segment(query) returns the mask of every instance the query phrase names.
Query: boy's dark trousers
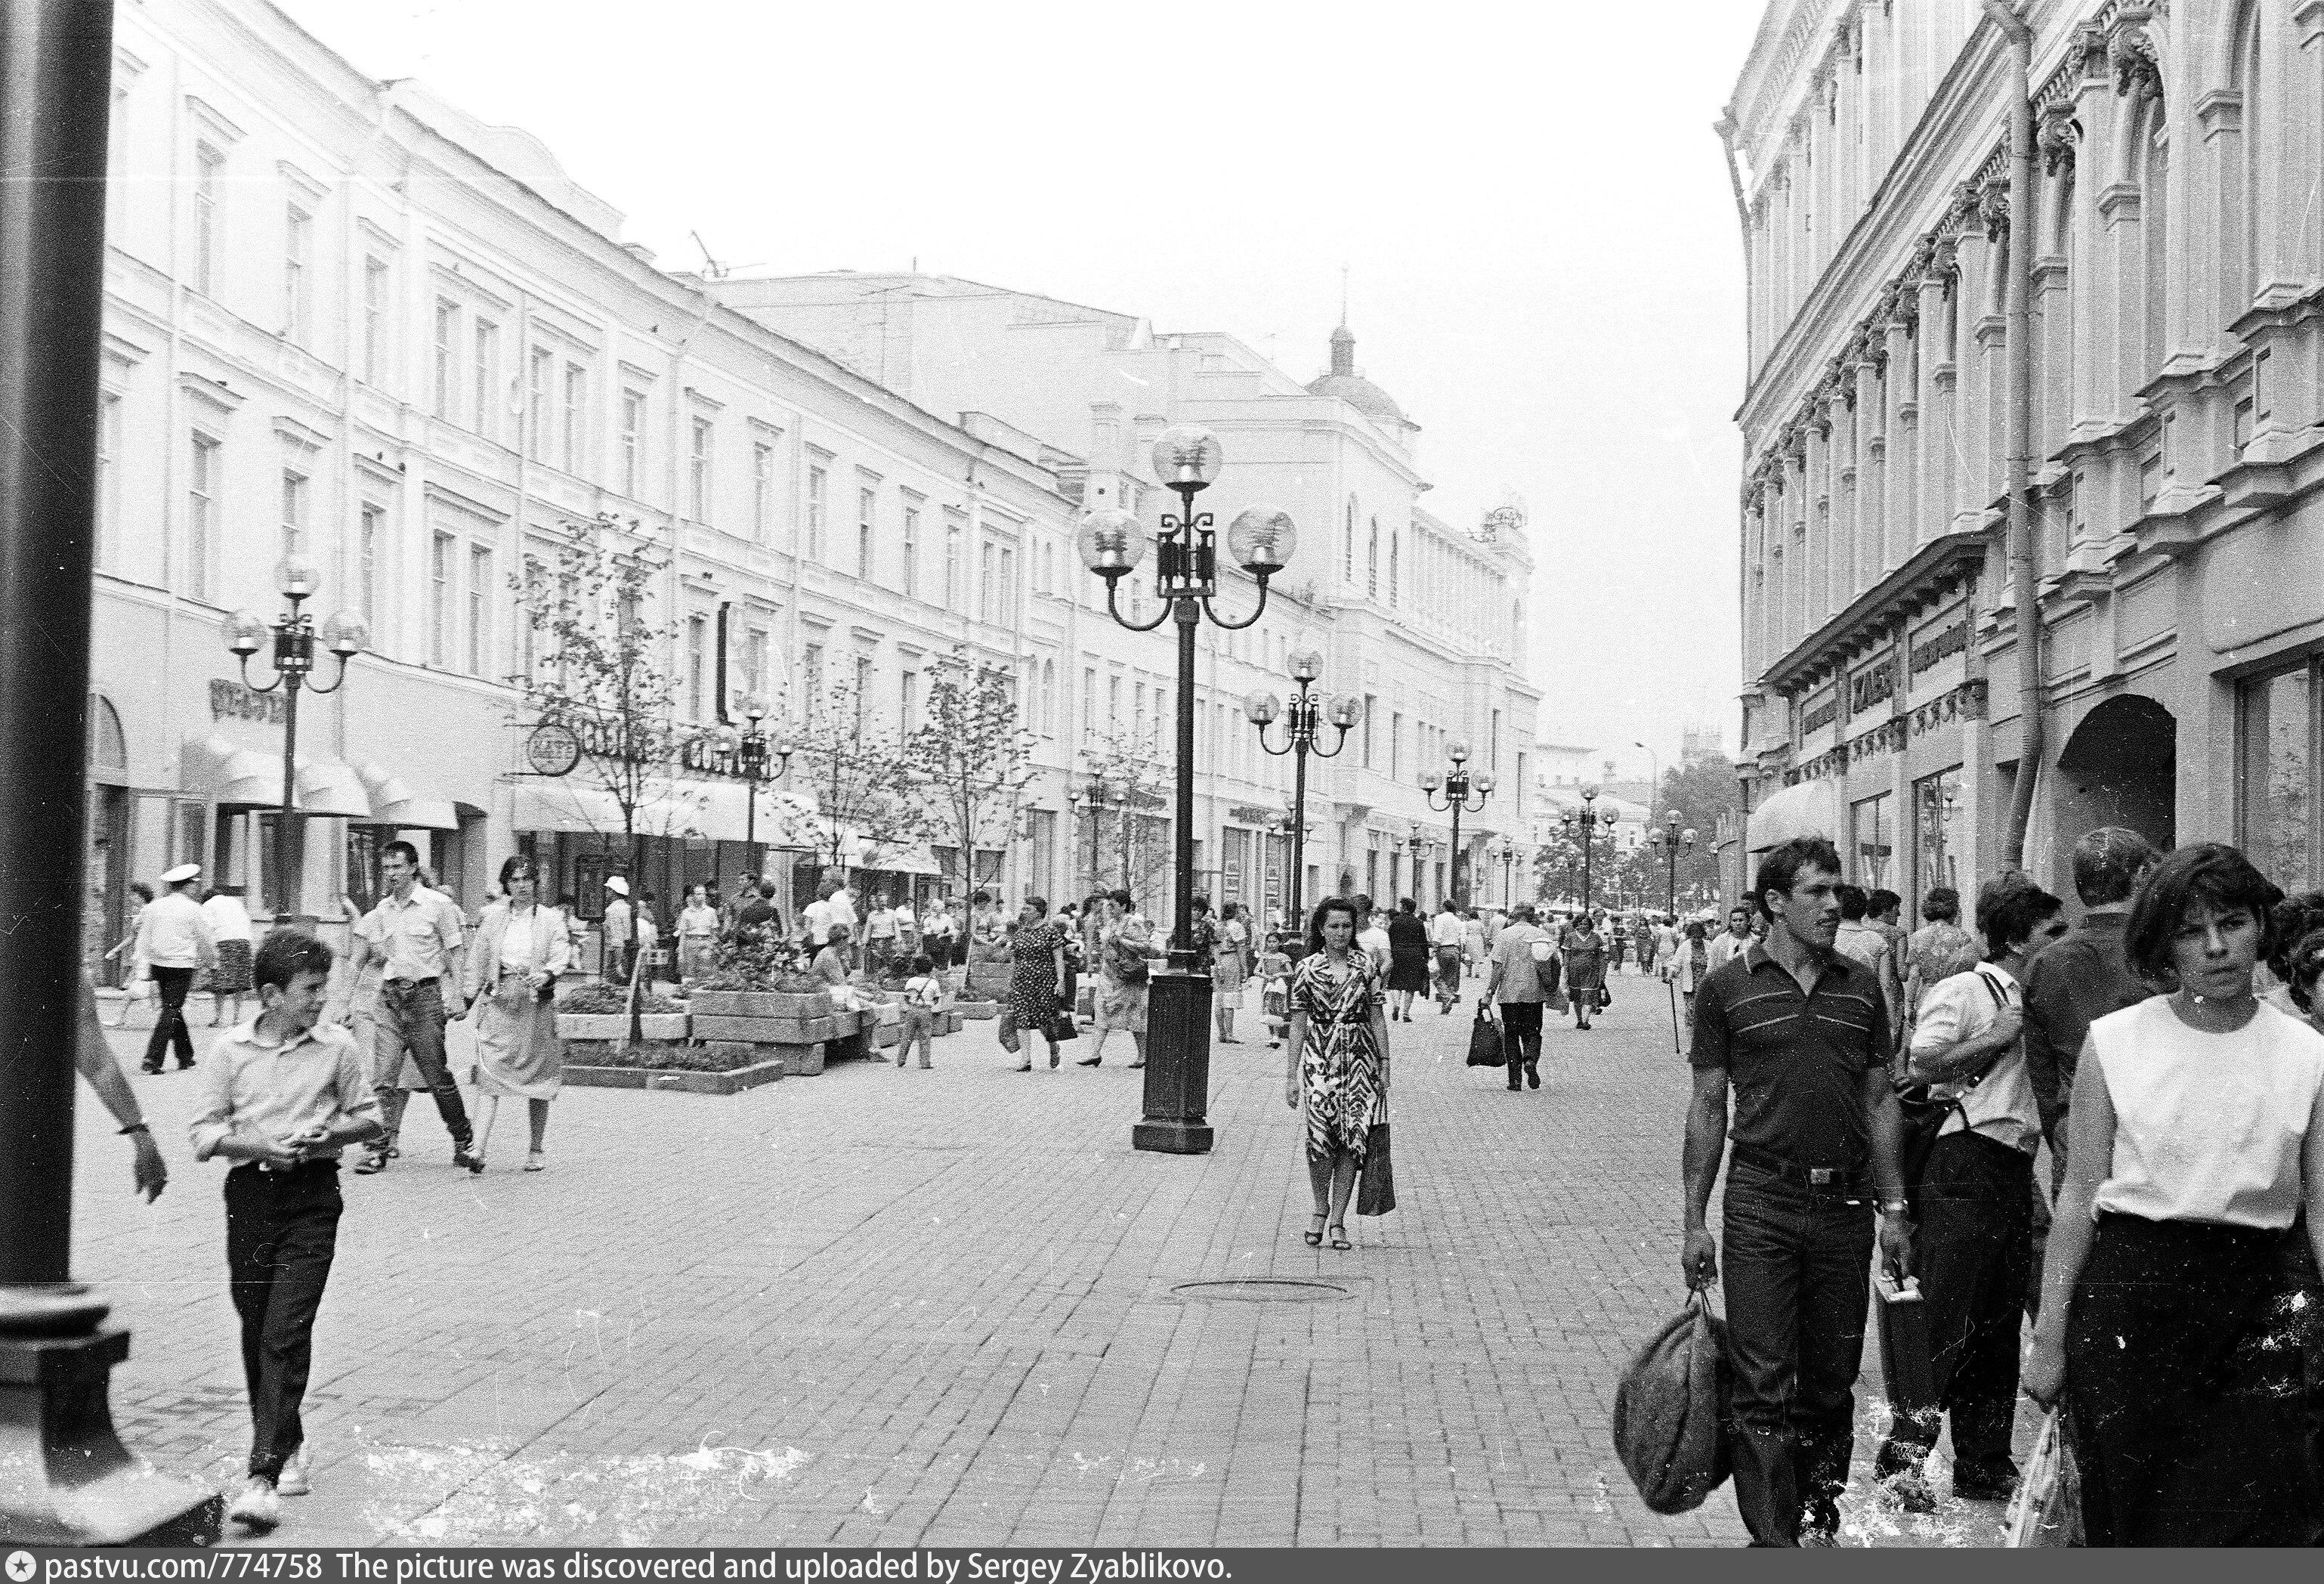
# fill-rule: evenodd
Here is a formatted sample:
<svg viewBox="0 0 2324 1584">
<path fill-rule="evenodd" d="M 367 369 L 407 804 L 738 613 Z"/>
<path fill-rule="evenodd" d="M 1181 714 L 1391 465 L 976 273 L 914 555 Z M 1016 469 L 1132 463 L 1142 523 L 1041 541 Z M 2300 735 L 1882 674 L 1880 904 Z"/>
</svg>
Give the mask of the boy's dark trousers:
<svg viewBox="0 0 2324 1584">
<path fill-rule="evenodd" d="M 343 1208 L 336 1162 L 315 1162 L 285 1171 L 263 1171 L 254 1163 L 239 1165 L 226 1178 L 227 1248 L 232 1299 L 240 1321 L 242 1352 L 254 1427 L 248 1473 L 272 1480 L 304 1441 L 300 1406 L 309 1374 L 312 1330 L 335 1253 L 336 1228 Z"/>
</svg>

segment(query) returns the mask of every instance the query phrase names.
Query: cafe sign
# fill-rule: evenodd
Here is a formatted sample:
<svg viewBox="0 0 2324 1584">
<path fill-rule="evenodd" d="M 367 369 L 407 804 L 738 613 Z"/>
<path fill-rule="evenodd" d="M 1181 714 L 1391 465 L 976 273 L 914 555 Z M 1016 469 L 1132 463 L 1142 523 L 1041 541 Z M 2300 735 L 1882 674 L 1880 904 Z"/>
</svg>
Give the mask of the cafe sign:
<svg viewBox="0 0 2324 1584">
<path fill-rule="evenodd" d="M 232 718 L 281 725 L 288 717 L 284 695 L 279 691 L 262 692 L 237 680 L 218 678 L 208 682 L 209 705 L 214 721 Z"/>
</svg>

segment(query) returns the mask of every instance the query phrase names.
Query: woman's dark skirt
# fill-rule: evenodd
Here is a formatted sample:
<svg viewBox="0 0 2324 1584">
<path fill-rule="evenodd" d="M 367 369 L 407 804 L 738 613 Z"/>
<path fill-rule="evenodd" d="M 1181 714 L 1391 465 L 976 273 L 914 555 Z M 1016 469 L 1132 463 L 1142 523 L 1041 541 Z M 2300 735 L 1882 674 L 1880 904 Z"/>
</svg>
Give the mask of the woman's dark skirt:
<svg viewBox="0 0 2324 1584">
<path fill-rule="evenodd" d="M 1430 956 L 1425 949 L 1416 951 L 1392 951 L 1386 987 L 1392 991 L 1425 992 L 1430 987 Z"/>
<path fill-rule="evenodd" d="M 2099 1216 L 2089 1254 L 2076 1287 L 2066 1339 L 2067 1388 L 2089 1546 L 2308 1546 L 2316 1539 L 2320 1515 L 2317 1475 L 2303 1446 L 2302 1336 L 2309 1316 L 2285 1276 L 2282 1233 L 2216 1224 L 2154 1221 L 2113 1213 Z"/>
</svg>

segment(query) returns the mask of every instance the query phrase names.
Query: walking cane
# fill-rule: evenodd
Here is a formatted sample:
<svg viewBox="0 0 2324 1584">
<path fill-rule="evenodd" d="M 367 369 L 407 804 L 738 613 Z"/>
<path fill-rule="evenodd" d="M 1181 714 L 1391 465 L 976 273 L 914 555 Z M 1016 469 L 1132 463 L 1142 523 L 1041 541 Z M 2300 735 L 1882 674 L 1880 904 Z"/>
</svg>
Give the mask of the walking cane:
<svg viewBox="0 0 2324 1584">
<path fill-rule="evenodd" d="M 1683 1054 L 1680 1033 L 1678 1011 L 1674 981 L 1667 978 L 1665 982 L 1670 1002 L 1674 1054 Z"/>
<path fill-rule="evenodd" d="M 494 1125 L 496 1121 L 500 1097 L 494 1094 L 490 1098 L 487 1119 L 482 1140 L 475 1153 L 475 1159 L 481 1163 L 488 1158 L 489 1145 Z"/>
</svg>

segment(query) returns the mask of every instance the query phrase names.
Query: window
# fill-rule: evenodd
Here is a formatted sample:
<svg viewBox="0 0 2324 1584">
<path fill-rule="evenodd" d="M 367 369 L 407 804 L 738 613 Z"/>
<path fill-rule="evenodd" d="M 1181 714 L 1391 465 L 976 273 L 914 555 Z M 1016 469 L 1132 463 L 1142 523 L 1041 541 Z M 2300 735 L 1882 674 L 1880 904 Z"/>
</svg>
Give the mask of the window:
<svg viewBox="0 0 2324 1584">
<path fill-rule="evenodd" d="M 639 498 L 643 468 L 647 399 L 643 393 L 625 388 L 622 395 L 620 440 L 622 493 L 633 499 Z"/>
<path fill-rule="evenodd" d="M 961 576 L 962 533 L 961 523 L 947 521 L 945 534 L 942 606 L 948 611 L 958 611 L 961 607 L 959 584 Z"/>
<path fill-rule="evenodd" d="M 807 708 L 819 710 L 826 702 L 824 687 L 824 649 L 820 644 L 811 643 L 804 646 L 803 670 L 807 696 Z"/>
<path fill-rule="evenodd" d="M 1003 544 L 999 552 L 1000 593 L 999 597 L 1000 620 L 1002 625 L 1013 625 L 1016 620 L 1018 583 L 1014 564 L 1014 550 Z"/>
<path fill-rule="evenodd" d="M 908 506 L 904 510 L 901 551 L 901 591 L 908 597 L 917 597 L 917 580 L 920 513 L 918 508 Z"/>
<path fill-rule="evenodd" d="M 530 351 L 528 368 L 526 456 L 533 461 L 548 461 L 549 409 L 556 357 L 551 350 L 537 347 Z"/>
<path fill-rule="evenodd" d="M 561 451 L 563 467 L 568 472 L 580 472 L 586 464 L 586 370 L 582 365 L 567 363 L 563 373 L 561 419 Z"/>
<path fill-rule="evenodd" d="M 1360 752 L 1362 765 L 1367 769 L 1374 767 L 1374 747 L 1372 724 L 1376 712 L 1377 698 L 1371 694 L 1364 697 L 1364 713 L 1362 722 Z"/>
<path fill-rule="evenodd" d="M 900 672 L 899 707 L 899 725 L 902 731 L 908 735 L 918 727 L 918 672 L 908 669 Z"/>
<path fill-rule="evenodd" d="M 2240 771 L 2238 790 L 2238 842 L 2255 865 L 2288 892 L 2304 891 L 2313 885 L 2317 870 L 2312 820 L 2317 791 L 2316 712 L 2320 695 L 2312 660 L 2295 670 L 2247 682 L 2240 689 Z"/>
<path fill-rule="evenodd" d="M 537 642 L 539 634 L 533 616 L 534 609 L 528 607 L 520 608 L 515 635 L 518 646 L 517 670 L 522 680 L 530 681 L 538 676 Z M 547 570 L 541 560 L 529 556 L 523 559 L 521 576 L 526 598 L 529 602 L 534 591 L 543 588 Z"/>
<path fill-rule="evenodd" d="M 752 530 L 754 540 L 764 543 L 770 533 L 773 511 L 775 449 L 771 444 L 759 440 L 752 445 Z"/>
<path fill-rule="evenodd" d="M 455 303 L 439 298 L 435 304 L 432 397 L 433 416 L 449 421 L 453 415 L 453 391 L 456 354 L 456 344 L 459 310 Z"/>
<path fill-rule="evenodd" d="M 365 259 L 363 292 L 362 371 L 364 381 L 375 384 L 380 381 L 384 367 L 390 272 L 388 264 L 374 255 Z"/>
<path fill-rule="evenodd" d="M 360 506 L 355 560 L 356 611 L 375 633 L 380 625 L 382 607 L 380 580 L 386 547 L 386 511 L 376 504 L 366 503 Z"/>
<path fill-rule="evenodd" d="M 1850 850 L 1843 856 L 1852 872 L 1853 882 L 1868 890 L 1894 887 L 1895 881 L 1896 836 L 1893 793 L 1883 793 L 1850 805 Z"/>
<path fill-rule="evenodd" d="M 311 215 L 295 204 L 287 209 L 284 255 L 284 332 L 292 341 L 303 345 L 311 338 L 311 305 L 313 225 Z"/>
<path fill-rule="evenodd" d="M 1136 740 L 1142 742 L 1148 737 L 1147 690 L 1143 681 L 1133 682 L 1133 736 Z"/>
<path fill-rule="evenodd" d="M 997 589 L 997 566 L 998 544 L 988 537 L 980 545 L 979 568 L 979 593 L 977 613 L 979 619 L 989 623 L 996 620 L 995 599 Z"/>
<path fill-rule="evenodd" d="M 189 461 L 184 590 L 190 598 L 208 599 L 210 596 L 209 570 L 215 549 L 217 495 L 219 483 L 220 441 L 197 432 L 192 438 Z"/>
<path fill-rule="evenodd" d="M 1397 606 L 1399 597 L 1400 562 L 1400 536 L 1392 532 L 1390 539 L 1388 592 L 1388 602 L 1392 607 Z"/>
<path fill-rule="evenodd" d="M 1401 752 L 1403 730 L 1403 714 L 1392 711 L 1389 736 L 1389 775 L 1391 780 L 1401 781 Z"/>
<path fill-rule="evenodd" d="M 226 159 L 222 152 L 208 144 L 198 144 L 195 154 L 196 174 L 193 206 L 195 228 L 192 265 L 192 289 L 204 295 L 217 297 L 217 269 L 222 191 L 219 175 Z"/>
<path fill-rule="evenodd" d="M 745 689 L 749 694 L 763 699 L 767 677 L 766 665 L 770 636 L 767 629 L 753 626 L 747 634 L 743 649 L 742 668 Z"/>
<path fill-rule="evenodd" d="M 498 408 L 501 398 L 499 388 L 498 326 L 478 318 L 474 323 L 472 339 L 474 352 L 472 425 L 475 433 L 487 440 L 498 438 Z"/>
<path fill-rule="evenodd" d="M 1096 690 L 1096 673 L 1094 668 L 1084 668 L 1084 675 L 1082 731 L 1084 738 L 1093 737 L 1095 730 Z"/>
<path fill-rule="evenodd" d="M 1042 735 L 1051 736 L 1056 736 L 1056 675 L 1054 661 L 1043 661 L 1041 690 L 1037 709 L 1038 728 Z"/>
<path fill-rule="evenodd" d="M 860 735 L 865 730 L 867 704 L 872 692 L 873 662 L 870 656 L 859 654 L 854 660 L 854 667 L 852 705 L 854 729 Z"/>
<path fill-rule="evenodd" d="M 466 672 L 480 678 L 488 675 L 492 652 L 491 592 L 493 585 L 494 551 L 487 546 L 471 546 L 469 553 Z"/>
<path fill-rule="evenodd" d="M 825 528 L 828 500 L 828 475 L 825 468 L 811 467 L 808 473 L 807 515 L 806 555 L 820 560 L 824 553 Z"/>
<path fill-rule="evenodd" d="M 307 544 L 308 523 L 309 478 L 305 474 L 287 469 L 282 475 L 281 493 L 281 547 L 284 557 L 300 554 Z"/>
<path fill-rule="evenodd" d="M 429 659 L 430 664 L 443 668 L 450 663 L 452 628 L 456 618 L 453 605 L 455 542 L 453 535 L 439 532 L 434 534 L 431 545 Z"/>
<path fill-rule="evenodd" d="M 708 523 L 713 496 L 714 431 L 712 419 L 697 414 L 692 418 L 690 427 L 691 438 L 688 466 L 690 515 L 697 523 Z"/>
<path fill-rule="evenodd" d="M 687 626 L 687 707 L 688 718 L 698 722 L 708 718 L 705 708 L 709 621 L 706 616 L 695 616 L 688 617 Z"/>
<path fill-rule="evenodd" d="M 123 395 L 117 391 L 106 390 L 101 393 L 97 440 L 96 561 L 100 568 L 117 565 L 118 533 L 119 461 L 123 441 Z"/>
<path fill-rule="evenodd" d="M 858 494 L 858 528 L 856 548 L 856 576 L 867 580 L 872 576 L 874 521 L 876 511 L 876 490 L 870 487 L 860 487 Z"/>
<path fill-rule="evenodd" d="M 1367 596 L 1376 597 L 1379 591 L 1379 532 L 1378 520 L 1376 516 L 1370 520 L 1368 557 Z"/>
</svg>

